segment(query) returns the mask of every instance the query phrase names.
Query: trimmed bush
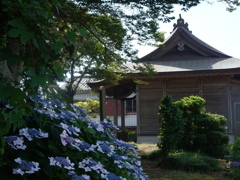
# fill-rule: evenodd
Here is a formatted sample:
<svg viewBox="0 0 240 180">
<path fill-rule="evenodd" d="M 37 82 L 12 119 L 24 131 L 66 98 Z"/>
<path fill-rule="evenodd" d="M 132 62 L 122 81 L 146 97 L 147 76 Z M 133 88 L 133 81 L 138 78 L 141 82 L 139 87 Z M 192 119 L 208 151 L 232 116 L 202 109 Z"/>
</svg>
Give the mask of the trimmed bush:
<svg viewBox="0 0 240 180">
<path fill-rule="evenodd" d="M 182 138 L 184 131 L 184 121 L 181 120 L 182 114 L 176 103 L 175 105 L 172 101 L 172 97 L 169 95 L 165 95 L 163 98 L 159 107 L 160 123 L 161 125 L 159 139 L 160 137 L 160 142 L 158 146 L 160 150 L 160 157 L 163 158 L 167 157 L 170 152 L 172 152 L 178 148 L 179 144 L 178 144 Z"/>
<path fill-rule="evenodd" d="M 159 147 L 163 149 L 159 151 L 166 151 L 165 148 L 169 151 L 175 149 L 182 149 L 188 151 L 195 152 L 199 151 L 210 156 L 221 158 L 226 154 L 228 146 L 229 137 L 225 133 L 225 126 L 227 121 L 225 117 L 221 115 L 206 113 L 205 106 L 205 100 L 200 97 L 194 96 L 185 97 L 180 100 L 175 102 L 171 102 L 170 100 L 166 104 L 166 99 L 162 101 L 159 109 L 161 119 L 160 134 L 160 145 Z M 169 99 L 168 95 L 164 97 Z"/>
<path fill-rule="evenodd" d="M 148 179 L 141 169 L 139 158 L 134 147 L 120 140 L 116 139 L 112 132 L 116 127 L 106 120 L 99 123 L 92 122 L 82 108 L 71 105 L 68 107 L 57 100 L 44 100 L 37 96 L 26 99 L 26 103 L 31 104 L 32 108 L 28 114 L 23 119 L 25 126 L 18 128 L 17 127 L 4 136 L 5 142 L 5 150 L 0 158 L 0 175 L 1 179 L 22 180 L 31 179 L 38 180 L 48 179 L 53 180 L 57 179 L 62 180 L 74 179 L 78 180 L 99 179 L 113 180 L 130 179 Z M 2 107 L 11 114 L 14 108 L 2 102 Z"/>
<path fill-rule="evenodd" d="M 230 157 L 231 158 L 227 159 L 231 161 L 230 166 L 231 171 L 233 172 L 234 180 L 239 180 L 240 178 L 240 137 L 237 137 L 235 141 L 232 145 L 230 149 Z"/>
</svg>

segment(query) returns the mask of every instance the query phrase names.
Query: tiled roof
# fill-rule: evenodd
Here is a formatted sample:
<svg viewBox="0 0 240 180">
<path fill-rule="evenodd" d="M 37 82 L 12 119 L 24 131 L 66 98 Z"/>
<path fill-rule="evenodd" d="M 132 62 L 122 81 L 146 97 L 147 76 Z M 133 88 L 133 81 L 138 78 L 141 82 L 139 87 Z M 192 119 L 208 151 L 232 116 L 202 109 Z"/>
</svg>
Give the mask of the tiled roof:
<svg viewBox="0 0 240 180">
<path fill-rule="evenodd" d="M 223 70 L 239 68 L 240 70 L 240 59 L 232 58 L 215 58 L 207 57 L 199 59 L 195 59 L 195 57 L 189 57 L 185 59 L 177 59 L 169 61 L 168 60 L 156 61 L 149 61 L 150 65 L 151 63 L 155 69 L 158 73 L 173 72 L 195 71 L 214 70 Z M 127 66 L 131 69 L 133 70 L 134 63 L 128 63 Z M 139 65 L 143 64 L 144 63 L 140 63 Z M 136 73 L 138 73 L 137 70 Z"/>
<path fill-rule="evenodd" d="M 181 73 L 185 72 L 202 71 L 228 70 L 235 69 L 240 69 L 240 59 L 234 58 L 218 50 L 204 42 L 195 36 L 186 28 L 189 25 L 185 24 L 180 24 L 185 22 L 180 15 L 180 19 L 178 19 L 178 25 L 174 24 L 174 29 L 170 37 L 166 39 L 162 46 L 156 49 L 147 55 L 141 58 L 140 65 L 146 62 L 152 64 L 155 69 L 158 73 Z M 139 73 L 138 71 L 134 71 L 134 63 L 128 63 L 127 66 L 135 73 Z"/>
</svg>

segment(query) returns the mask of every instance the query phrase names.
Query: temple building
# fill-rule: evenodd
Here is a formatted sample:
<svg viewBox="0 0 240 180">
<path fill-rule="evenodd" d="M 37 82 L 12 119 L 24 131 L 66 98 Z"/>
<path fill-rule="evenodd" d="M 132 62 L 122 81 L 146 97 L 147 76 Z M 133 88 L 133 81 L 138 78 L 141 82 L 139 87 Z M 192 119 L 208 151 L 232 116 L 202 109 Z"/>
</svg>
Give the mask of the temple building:
<svg viewBox="0 0 240 180">
<path fill-rule="evenodd" d="M 136 102 L 137 126 L 137 142 L 158 142 L 159 129 L 160 127 L 158 112 L 160 101 L 165 94 L 170 94 L 174 100 L 178 100 L 184 97 L 194 95 L 199 96 L 206 100 L 206 108 L 207 112 L 219 114 L 225 116 L 228 121 L 226 127 L 226 132 L 230 138 L 230 144 L 234 141 L 237 136 L 240 136 L 240 59 L 235 58 L 223 53 L 212 47 L 196 37 L 192 33 L 188 28 L 188 24 L 180 16 L 171 34 L 160 47 L 147 55 L 142 57 L 139 64 L 149 63 L 154 67 L 157 72 L 154 78 L 148 79 L 149 84 L 135 84 L 131 78 L 123 79 L 117 86 L 105 85 L 107 94 L 115 99 L 120 99 L 124 106 L 124 101 L 130 94 L 135 93 Z M 91 85 L 92 89 L 105 84 L 99 82 Z M 134 63 L 128 63 L 127 66 L 134 71 Z M 141 72 L 135 71 L 136 75 Z M 146 78 L 142 73 L 141 77 Z M 124 122 L 124 115 L 122 116 Z"/>
</svg>

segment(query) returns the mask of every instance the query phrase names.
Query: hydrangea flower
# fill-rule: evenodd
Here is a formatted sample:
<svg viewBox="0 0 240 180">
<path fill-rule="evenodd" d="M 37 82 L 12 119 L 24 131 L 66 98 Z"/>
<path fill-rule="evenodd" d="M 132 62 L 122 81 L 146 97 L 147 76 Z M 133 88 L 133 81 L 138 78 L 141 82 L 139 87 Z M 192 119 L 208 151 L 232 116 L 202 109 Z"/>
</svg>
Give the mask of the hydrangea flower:
<svg viewBox="0 0 240 180">
<path fill-rule="evenodd" d="M 20 175 L 28 174 L 32 174 L 40 170 L 39 165 L 39 163 L 37 162 L 28 162 L 24 160 L 21 160 L 21 158 L 17 158 L 16 160 L 15 158 L 15 162 L 17 162 L 19 164 L 17 168 L 13 169 L 13 174 L 22 174 Z"/>
<path fill-rule="evenodd" d="M 135 147 L 129 144 L 128 144 L 125 142 L 121 140 L 117 139 L 114 138 L 113 141 L 115 142 L 112 144 L 118 146 L 118 149 L 124 151 L 129 150 L 133 152 L 135 154 L 137 154 Z"/>
<path fill-rule="evenodd" d="M 240 162 L 234 161 L 233 161 L 230 165 L 234 167 L 240 167 Z"/>
<path fill-rule="evenodd" d="M 87 113 L 87 110 L 78 106 L 76 106 L 72 104 L 70 104 L 71 108 L 76 112 L 80 112 L 78 111 L 82 112 Z"/>
<path fill-rule="evenodd" d="M 115 148 L 111 146 L 110 147 L 109 142 L 103 141 L 97 141 L 96 146 L 95 146 L 99 152 L 105 153 L 104 152 L 110 153 L 108 154 L 111 155 L 114 149 Z"/>
<path fill-rule="evenodd" d="M 25 136 L 29 141 L 32 141 L 34 137 L 35 138 L 48 138 L 48 133 L 44 133 L 40 130 L 36 130 L 35 128 L 30 129 L 28 128 L 23 128 L 19 130 L 19 135 Z"/>
<path fill-rule="evenodd" d="M 114 175 L 116 174 L 110 173 L 109 173 L 106 178 L 108 180 L 125 180 L 127 179 Z"/>
<path fill-rule="evenodd" d="M 90 176 L 86 175 L 82 175 L 78 176 L 79 175 L 74 174 L 71 179 L 74 180 L 90 180 Z"/>
<path fill-rule="evenodd" d="M 72 126 L 74 125 L 70 126 L 66 124 L 61 122 L 60 125 L 64 130 L 66 130 L 71 136 L 73 134 L 79 136 L 79 134 L 78 134 L 80 131 L 80 129 L 76 127 Z"/>
<path fill-rule="evenodd" d="M 17 129 L 12 136 L 5 136 L 5 142 L 12 148 L 4 152 L 3 161 L 7 165 L 2 169 L 11 167 L 12 173 L 23 175 L 23 178 L 38 179 L 49 179 L 50 177 L 65 177 L 69 176 L 74 180 L 106 179 L 107 180 L 125 180 L 129 179 L 134 180 L 148 179 L 142 171 L 137 153 L 134 147 L 118 139 L 113 135 L 113 131 L 116 127 L 106 120 L 98 123 L 93 121 L 84 113 L 82 109 L 71 105 L 70 109 L 58 100 L 44 100 L 37 96 L 35 97 L 30 97 L 32 108 L 23 118 L 26 124 L 30 123 L 32 128 L 27 128 Z M 28 155 L 29 151 L 31 154 L 29 157 L 34 157 L 34 160 L 39 162 L 28 162 L 20 159 L 21 155 Z M 24 136 L 29 140 L 28 145 L 32 148 L 27 148 L 24 144 Z M 51 168 L 51 172 L 42 170 L 48 168 L 49 164 L 58 168 Z M 14 158 L 19 149 L 26 150 L 19 153 L 19 159 Z M 14 159 L 18 164 L 17 166 L 12 166 Z M 8 173 L 8 177 L 15 176 Z M 34 138 L 41 138 L 35 141 Z M 37 130 L 40 126 L 42 130 Z M 42 140 L 42 138 L 47 138 L 47 140 Z M 40 172 L 35 175 L 36 171 Z M 45 157 L 47 153 L 49 157 Z M 11 109 L 6 110 L 11 111 Z M 60 168 L 65 170 L 60 170 Z"/>
<path fill-rule="evenodd" d="M 94 151 L 94 147 L 93 149 L 92 147 L 89 143 L 83 142 L 79 145 L 79 147 L 80 149 L 86 151 L 87 152 Z"/>
<path fill-rule="evenodd" d="M 109 172 L 105 169 L 104 169 L 103 165 L 99 162 L 97 162 L 91 158 L 85 158 L 83 161 L 79 162 L 79 163 L 78 167 L 85 170 L 85 172 L 87 172 L 93 170 L 97 172 L 97 173 L 101 173 L 103 175 L 107 175 L 108 173 Z"/>
<path fill-rule="evenodd" d="M 11 109 L 13 109 L 13 106 L 11 106 L 8 104 L 7 103 L 6 108 Z"/>
<path fill-rule="evenodd" d="M 24 142 L 23 137 L 13 136 L 5 136 L 5 138 L 4 136 L 5 140 L 8 144 L 9 145 L 14 149 L 16 150 L 19 149 L 25 150 L 27 146 L 23 144 Z"/>
<path fill-rule="evenodd" d="M 104 132 L 104 126 L 101 124 L 93 122 L 91 122 L 88 124 L 88 128 L 92 128 L 98 131 L 99 132 Z"/>
<path fill-rule="evenodd" d="M 101 124 L 105 127 L 103 128 L 108 128 L 114 130 L 118 130 L 119 128 L 115 125 L 108 121 L 109 120 L 104 119 L 104 120 L 99 123 Z"/>
<path fill-rule="evenodd" d="M 69 171 L 69 173 L 67 174 L 71 175 L 71 180 L 91 180 L 90 176 L 86 174 L 78 175 L 73 171 Z"/>
<path fill-rule="evenodd" d="M 71 163 L 71 162 L 68 156 L 67 158 L 61 157 L 49 157 L 50 161 L 50 165 L 52 166 L 56 166 L 63 167 L 66 169 L 71 170 L 76 169 L 72 166 L 74 166 L 74 163 Z"/>
<path fill-rule="evenodd" d="M 65 145 L 69 144 L 75 147 L 80 150 L 79 145 L 82 144 L 82 140 L 81 142 L 79 139 L 71 137 L 66 133 L 66 130 L 64 130 L 60 135 L 61 141 L 64 146 L 67 146 Z"/>
</svg>

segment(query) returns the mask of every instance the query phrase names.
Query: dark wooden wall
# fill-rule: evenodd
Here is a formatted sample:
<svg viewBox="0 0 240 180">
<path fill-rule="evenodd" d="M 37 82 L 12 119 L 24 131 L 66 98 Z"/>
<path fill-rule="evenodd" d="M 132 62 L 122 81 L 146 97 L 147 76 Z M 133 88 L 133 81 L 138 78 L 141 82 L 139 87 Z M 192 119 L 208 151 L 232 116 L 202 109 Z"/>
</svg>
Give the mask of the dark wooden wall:
<svg viewBox="0 0 240 180">
<path fill-rule="evenodd" d="M 158 108 L 163 95 L 167 93 L 172 95 L 174 101 L 178 100 L 184 97 L 194 95 L 200 96 L 206 100 L 206 108 L 207 112 L 215 113 L 223 115 L 228 119 L 228 133 L 232 133 L 236 132 L 236 126 L 239 126 L 239 132 L 240 130 L 240 119 L 239 124 L 235 122 L 236 117 L 235 116 L 234 107 L 236 103 L 240 103 L 240 83 L 231 81 L 230 75 L 223 76 L 210 76 L 179 78 L 161 78 L 155 79 L 150 81 L 148 85 L 137 85 L 137 101 L 139 102 L 138 113 L 138 135 L 158 135 L 160 126 L 158 115 Z"/>
</svg>

